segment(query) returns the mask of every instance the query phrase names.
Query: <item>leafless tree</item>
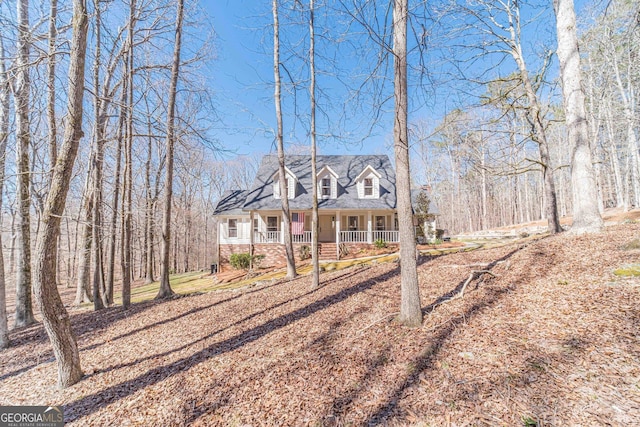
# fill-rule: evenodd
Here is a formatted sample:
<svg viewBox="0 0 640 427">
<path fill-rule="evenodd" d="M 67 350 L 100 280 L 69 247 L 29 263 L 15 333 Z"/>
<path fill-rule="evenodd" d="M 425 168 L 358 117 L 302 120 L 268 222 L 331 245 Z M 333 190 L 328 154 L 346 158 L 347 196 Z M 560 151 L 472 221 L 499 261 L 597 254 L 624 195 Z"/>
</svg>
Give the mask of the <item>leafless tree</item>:
<svg viewBox="0 0 640 427">
<path fill-rule="evenodd" d="M 292 279 L 297 276 L 291 231 L 291 219 L 289 206 L 287 178 L 285 167 L 285 160 L 282 111 L 281 102 L 280 52 L 280 50 L 278 0 L 272 0 L 273 25 L 273 58 L 274 80 L 274 97 L 277 126 L 276 141 L 278 156 L 279 170 L 278 177 L 284 227 L 284 238 L 287 267 L 287 278 Z"/>
<path fill-rule="evenodd" d="M 318 228 L 319 227 L 318 196 L 317 164 L 316 155 L 317 150 L 316 125 L 316 79 L 315 56 L 315 30 L 314 19 L 315 9 L 314 0 L 309 0 L 309 35 L 310 43 L 309 50 L 310 84 L 309 90 L 310 96 L 310 125 L 311 147 L 312 198 L 312 246 L 311 250 L 312 262 L 312 288 L 315 289 L 320 286 L 319 269 Z"/>
<path fill-rule="evenodd" d="M 3 37 L 0 35 L 0 213 L 2 207 L 3 193 L 5 174 L 5 167 L 6 151 L 9 128 L 10 98 L 10 91 L 8 74 L 6 69 L 4 44 Z M 0 252 L 0 349 L 6 348 L 9 344 L 7 310 L 6 301 L 6 288 L 4 262 L 4 255 L 2 249 Z M 2 248 L 2 233 L 0 233 L 0 250 Z"/>
<path fill-rule="evenodd" d="M 407 0 L 394 0 L 393 17 L 394 91 L 395 108 L 394 123 L 394 149 L 396 165 L 396 190 L 400 243 L 401 275 L 401 303 L 399 320 L 407 326 L 415 327 L 421 325 L 422 318 L 417 271 L 415 236 L 411 199 L 411 180 L 409 158 L 408 114 L 407 73 L 407 25 L 409 16 Z"/>
<path fill-rule="evenodd" d="M 30 47 L 29 0 L 17 0 L 18 35 L 18 53 L 16 62 L 15 95 L 16 125 L 16 156 L 17 182 L 18 248 L 16 285 L 16 303 L 15 326 L 20 327 L 29 325 L 35 322 L 32 306 L 31 276 L 30 199 L 30 174 L 29 149 L 31 142 L 30 117 L 30 82 L 29 71 L 30 63 L 29 59 Z"/>
<path fill-rule="evenodd" d="M 173 293 L 169 280 L 170 261 L 171 225 L 171 211 L 173 199 L 173 169 L 175 138 L 175 115 L 177 86 L 179 75 L 180 65 L 181 43 L 183 19 L 184 7 L 184 0 L 178 0 L 177 7 L 177 14 L 175 28 L 175 40 L 169 94 L 167 121 L 166 152 L 166 174 L 164 192 L 165 203 L 163 215 L 162 228 L 161 266 L 160 287 L 156 299 L 170 297 Z"/>
<path fill-rule="evenodd" d="M 556 15 L 556 19 L 558 46 L 557 53 L 559 59 L 566 119 L 570 147 L 572 147 L 572 167 L 573 219 L 572 232 L 579 233 L 600 231 L 604 225 L 599 210 L 596 182 L 592 164 L 591 148 L 589 142 L 589 132 L 587 123 L 584 92 L 582 82 L 574 5 L 573 0 L 554 0 L 554 8 Z"/>
<path fill-rule="evenodd" d="M 71 326 L 68 314 L 62 302 L 54 280 L 57 263 L 57 255 L 56 246 L 60 230 L 60 221 L 65 208 L 67 195 L 80 140 L 83 134 L 82 127 L 84 84 L 88 21 L 85 0 L 73 0 L 73 29 L 70 58 L 67 118 L 62 145 L 53 174 L 43 213 L 43 228 L 37 242 L 36 251 L 35 298 L 43 317 L 43 322 L 58 362 L 58 383 L 60 387 L 67 387 L 79 381 L 83 375 L 80 364 L 78 348 Z"/>
</svg>

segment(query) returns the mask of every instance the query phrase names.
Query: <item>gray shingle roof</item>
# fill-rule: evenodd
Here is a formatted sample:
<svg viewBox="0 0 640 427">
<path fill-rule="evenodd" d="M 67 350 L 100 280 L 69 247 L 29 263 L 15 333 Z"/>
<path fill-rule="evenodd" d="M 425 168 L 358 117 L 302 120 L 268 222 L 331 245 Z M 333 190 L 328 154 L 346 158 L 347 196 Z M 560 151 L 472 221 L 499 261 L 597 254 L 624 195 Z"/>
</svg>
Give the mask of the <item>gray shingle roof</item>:
<svg viewBox="0 0 640 427">
<path fill-rule="evenodd" d="M 317 170 L 321 171 L 323 167 L 328 166 L 338 175 L 338 197 L 334 199 L 319 199 L 319 209 L 396 209 L 395 171 L 387 155 L 329 155 L 317 157 Z M 263 157 L 251 189 L 227 191 L 223 194 L 214 211 L 214 215 L 232 215 L 245 214 L 251 210 L 281 210 L 281 199 L 273 197 L 273 178 L 278 170 L 277 155 L 268 155 Z M 286 157 L 286 165 L 297 178 L 296 198 L 289 200 L 291 210 L 308 210 L 312 208 L 311 158 L 307 155 L 292 155 Z M 356 178 L 368 166 L 373 167 L 380 175 L 380 199 L 358 199 Z M 430 212 L 438 215 L 438 209 L 432 201 L 430 205 Z M 412 200 L 415 204 L 416 198 L 421 189 L 412 190 Z"/>
<path fill-rule="evenodd" d="M 395 182 L 395 173 L 387 155 L 329 155 L 325 156 L 317 156 L 317 171 L 328 165 L 338 176 L 338 197 L 334 199 L 319 199 L 319 209 L 394 209 L 396 205 Z M 273 196 L 273 178 L 278 169 L 277 155 L 268 155 L 263 157 L 252 187 L 249 191 L 244 206 L 244 210 L 281 210 L 281 200 Z M 311 156 L 305 155 L 292 155 L 286 157 L 286 165 L 289 169 L 298 179 L 295 198 L 289 200 L 291 210 L 308 210 L 312 208 Z M 380 183 L 380 197 L 376 199 L 358 199 L 356 177 L 369 165 L 381 174 Z"/>
<path fill-rule="evenodd" d="M 248 191 L 244 190 L 231 190 L 224 192 L 214 211 L 213 215 L 233 215 L 244 214 L 242 208 L 245 202 Z"/>
</svg>

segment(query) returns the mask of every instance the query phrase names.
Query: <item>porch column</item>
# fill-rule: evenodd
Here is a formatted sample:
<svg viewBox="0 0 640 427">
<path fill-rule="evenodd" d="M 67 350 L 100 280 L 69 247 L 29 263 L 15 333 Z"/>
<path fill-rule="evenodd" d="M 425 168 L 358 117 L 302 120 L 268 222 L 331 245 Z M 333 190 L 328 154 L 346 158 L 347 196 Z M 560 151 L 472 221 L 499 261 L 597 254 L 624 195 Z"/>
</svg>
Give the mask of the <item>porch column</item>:
<svg viewBox="0 0 640 427">
<path fill-rule="evenodd" d="M 254 211 L 250 211 L 249 235 L 250 233 L 249 240 L 249 252 L 250 256 L 249 260 L 250 266 L 250 270 L 253 270 L 254 245 L 254 225 L 253 227 L 254 219 Z"/>
<path fill-rule="evenodd" d="M 372 215 L 371 211 L 367 211 L 367 241 L 368 245 L 373 243 L 372 229 Z"/>
<path fill-rule="evenodd" d="M 281 217 L 280 227 L 279 238 L 279 242 L 282 244 L 284 244 L 284 220 L 283 216 L 279 216 Z"/>
<path fill-rule="evenodd" d="M 340 252 L 339 248 L 340 244 L 340 237 L 341 223 L 341 219 L 340 212 L 336 211 L 335 215 L 335 219 L 336 247 L 336 259 L 339 259 Z"/>
<path fill-rule="evenodd" d="M 253 256 L 253 247 L 255 239 L 254 221 L 255 215 L 254 216 L 254 211 L 251 211 L 250 214 L 249 235 L 250 233 L 250 252 Z"/>
</svg>

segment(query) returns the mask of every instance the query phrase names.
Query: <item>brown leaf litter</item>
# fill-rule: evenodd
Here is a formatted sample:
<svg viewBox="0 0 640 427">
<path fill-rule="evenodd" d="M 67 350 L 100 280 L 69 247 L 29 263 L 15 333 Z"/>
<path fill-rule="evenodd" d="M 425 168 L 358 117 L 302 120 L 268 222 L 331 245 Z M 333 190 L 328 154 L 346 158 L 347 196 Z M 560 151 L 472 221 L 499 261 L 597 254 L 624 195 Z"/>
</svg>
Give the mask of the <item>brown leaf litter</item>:
<svg viewBox="0 0 640 427">
<path fill-rule="evenodd" d="M 611 226 L 599 235 L 579 236 L 562 235 L 490 249 L 420 259 L 419 276 L 425 319 L 422 328 L 408 329 L 392 320 L 399 307 L 400 271 L 397 262 L 322 274 L 322 288 L 312 292 L 309 277 L 237 290 L 216 292 L 164 301 L 135 304 L 126 312 L 118 306 L 98 312 L 71 313 L 86 377 L 79 383 L 61 392 L 55 388 L 56 366 L 43 326 L 39 325 L 11 333 L 14 346 L 0 353 L 0 405 L 63 405 L 69 425 L 352 425 L 515 426 L 535 421 L 539 426 L 631 425 L 640 418 L 640 310 L 639 279 L 615 277 L 611 272 L 619 266 L 638 261 L 638 250 L 622 250 L 622 246 L 640 234 L 639 224 Z M 462 298 L 455 298 L 473 271 L 486 270 L 492 274 L 478 274 L 468 284 Z"/>
</svg>

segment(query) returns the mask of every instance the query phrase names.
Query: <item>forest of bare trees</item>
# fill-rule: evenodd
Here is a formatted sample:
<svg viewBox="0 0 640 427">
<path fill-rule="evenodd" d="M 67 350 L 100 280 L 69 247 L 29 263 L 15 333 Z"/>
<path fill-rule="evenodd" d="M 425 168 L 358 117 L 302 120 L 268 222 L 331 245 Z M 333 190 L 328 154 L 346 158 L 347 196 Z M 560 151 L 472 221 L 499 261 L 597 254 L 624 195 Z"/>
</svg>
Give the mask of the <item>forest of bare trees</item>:
<svg viewBox="0 0 640 427">
<path fill-rule="evenodd" d="M 427 185 L 439 210 L 438 226 L 455 233 L 544 219 L 552 233 L 561 231 L 560 216 L 582 217 L 594 231 L 602 225 L 598 212 L 610 207 L 630 208 L 640 206 L 640 150 L 637 102 L 640 80 L 640 6 L 629 0 L 595 3 L 581 15 L 576 34 L 572 1 L 545 2 L 544 13 L 533 13 L 540 6 L 511 0 L 427 3 L 394 0 L 383 7 L 370 2 L 309 2 L 272 0 L 270 14 L 273 45 L 261 47 L 272 52 L 277 124 L 273 132 L 283 175 L 286 154 L 317 146 L 354 142 L 354 128 L 363 127 L 359 142 L 381 129 L 394 139 L 400 207 L 407 229 L 402 241 L 413 241 L 409 186 Z M 169 274 L 207 269 L 216 254 L 213 208 L 223 190 L 250 187 L 260 153 L 239 157 L 214 133 L 214 123 L 220 115 L 210 83 L 214 33 L 197 1 L 141 0 L 118 1 L 52 0 L 41 5 L 19 0 L 0 3 L 0 209 L 0 347 L 8 344 L 6 329 L 35 323 L 32 301 L 37 302 L 59 358 L 68 361 L 68 369 L 60 373 L 59 384 L 68 386 L 81 376 L 75 347 L 64 307 L 57 296 L 56 286 L 76 288 L 75 306 L 91 301 L 96 311 L 117 303 L 129 307 L 132 282 L 162 282 L 158 298 L 170 297 Z M 420 324 L 419 295 L 410 296 L 406 324 Z M 403 265 L 413 271 L 406 288 L 418 290 L 411 250 L 406 244 Z M 546 25 L 553 36 L 534 44 L 531 26 Z M 335 58 L 345 52 L 358 60 L 351 68 Z M 15 298 L 15 313 L 4 314 L 7 294 Z M 332 100 L 336 85 L 345 88 L 344 102 Z M 310 129 L 302 138 L 290 128 Z M 288 267 L 289 277 L 297 275 L 292 261 Z M 384 102 L 395 98 L 394 109 Z M 301 113 L 309 101 L 309 114 Z"/>
<path fill-rule="evenodd" d="M 512 49 L 507 45 L 509 32 L 503 35 L 491 33 L 483 46 L 463 47 L 474 51 L 468 60 L 470 68 L 477 55 L 492 55 L 500 59 L 504 71 L 499 78 L 483 79 L 486 68 L 475 68 L 476 75 L 466 75 L 476 84 L 480 82 L 477 99 L 468 106 L 451 110 L 436 124 L 418 121 L 414 123 L 415 164 L 422 172 L 419 180 L 432 187 L 432 193 L 440 210 L 439 225 L 455 233 L 546 219 L 545 211 L 549 205 L 543 171 L 546 165 L 539 155 L 534 124 L 528 116 L 531 103 L 516 63 L 507 63 Z M 578 33 L 588 132 L 588 144 L 592 158 L 599 209 L 618 207 L 626 209 L 640 206 L 638 195 L 638 132 L 637 95 L 640 82 L 638 4 L 627 1 L 616 1 L 603 4 L 596 2 L 586 10 L 578 24 Z M 556 45 L 547 45 L 537 68 L 529 71 L 540 105 L 539 113 L 549 146 L 550 162 L 549 169 L 553 170 L 558 212 L 560 216 L 572 215 L 574 203 L 571 176 L 572 149 L 568 139 L 558 73 L 544 56 L 555 53 Z M 510 17 L 523 19 L 526 3 L 496 2 L 493 11 L 495 20 L 487 19 L 496 32 L 508 29 Z M 530 49 L 529 56 L 540 46 L 532 46 L 522 34 L 521 49 Z M 477 28 L 469 26 L 459 30 L 468 35 Z M 478 9 L 472 15 L 474 20 L 482 20 L 482 13 Z"/>
</svg>

